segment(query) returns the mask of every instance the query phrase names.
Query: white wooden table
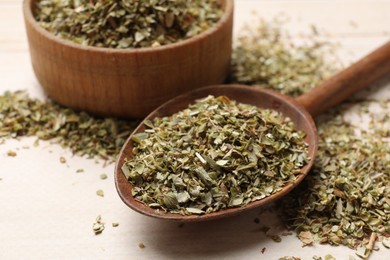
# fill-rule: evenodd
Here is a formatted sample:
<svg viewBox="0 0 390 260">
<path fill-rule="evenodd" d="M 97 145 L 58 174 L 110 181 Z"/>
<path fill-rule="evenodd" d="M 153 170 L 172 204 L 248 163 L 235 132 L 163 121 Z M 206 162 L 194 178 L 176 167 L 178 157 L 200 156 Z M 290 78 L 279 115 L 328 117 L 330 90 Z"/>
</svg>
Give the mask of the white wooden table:
<svg viewBox="0 0 390 260">
<path fill-rule="evenodd" d="M 318 245 L 302 248 L 301 243 L 294 235 L 283 237 L 282 243 L 277 243 L 268 238 L 261 232 L 254 232 L 260 226 L 253 221 L 260 214 L 258 210 L 234 218 L 206 223 L 190 224 L 179 227 L 177 223 L 169 223 L 145 217 L 128 209 L 121 201 L 116 192 L 113 180 L 113 165 L 104 167 L 102 162 L 73 156 L 70 152 L 50 143 L 40 142 L 40 147 L 33 147 L 34 138 L 24 138 L 20 140 L 9 140 L 0 146 L 0 222 L 0 259 L 218 259 L 277 259 L 283 256 L 298 256 L 304 259 L 311 259 L 315 255 L 324 256 L 330 253 L 338 259 L 348 259 L 349 255 L 356 257 L 353 250 L 343 246 L 335 247 Z M 289 28 L 295 37 L 299 37 L 300 33 L 311 24 L 327 31 L 331 40 L 342 43 L 343 49 L 342 54 L 345 59 L 357 59 L 390 39 L 390 1 L 382 0 L 353 1 L 329 0 L 278 0 L 272 1 L 236 0 L 235 32 L 245 23 L 254 20 L 250 14 L 254 10 L 266 19 L 281 13 L 288 15 L 292 19 Z M 0 0 L 0 92 L 7 90 L 27 89 L 32 96 L 42 97 L 43 93 L 33 73 L 30 62 L 23 20 L 20 0 Z M 260 217 L 261 224 L 271 225 L 270 234 L 279 234 L 284 231 L 278 217 L 273 213 L 266 213 Z M 101 215 L 107 227 L 101 235 L 95 236 L 91 228 L 97 215 Z M 382 249 L 378 252 L 374 252 L 371 259 L 390 259 L 390 250 Z M 5 154 L 11 149 L 17 152 L 17 157 L 9 157 Z M 97 189 L 104 189 L 105 197 L 96 196 Z M 101 173 L 107 173 L 109 177 L 106 181 L 99 178 Z M 67 164 L 60 164 L 60 155 L 67 159 Z M 389 85 L 382 90 L 386 96 L 389 92 Z M 118 222 L 120 226 L 114 228 L 110 225 L 114 222 Z M 142 249 L 137 246 L 142 242 L 147 247 Z M 84 169 L 84 173 L 76 173 L 77 169 Z M 266 247 L 265 253 L 260 251 Z"/>
</svg>

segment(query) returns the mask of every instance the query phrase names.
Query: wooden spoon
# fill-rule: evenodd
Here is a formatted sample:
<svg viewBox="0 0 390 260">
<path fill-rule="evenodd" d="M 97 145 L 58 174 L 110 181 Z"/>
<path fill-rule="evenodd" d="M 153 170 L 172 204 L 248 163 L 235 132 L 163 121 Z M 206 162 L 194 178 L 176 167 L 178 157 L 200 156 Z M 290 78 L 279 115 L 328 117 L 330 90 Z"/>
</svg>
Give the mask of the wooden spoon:
<svg viewBox="0 0 390 260">
<path fill-rule="evenodd" d="M 125 160 L 132 157 L 133 142 L 131 140 L 131 136 L 144 130 L 143 122 L 138 126 L 126 142 L 121 150 L 115 169 L 115 179 L 117 191 L 124 203 L 134 210 L 146 215 L 158 218 L 187 222 L 194 222 L 221 218 L 236 215 L 248 210 L 262 206 L 275 201 L 285 195 L 298 185 L 308 173 L 313 164 L 318 145 L 317 132 L 312 116 L 318 115 L 339 103 L 361 89 L 368 86 L 378 79 L 390 73 L 390 42 L 384 45 L 348 68 L 309 92 L 301 96 L 295 100 L 289 96 L 283 95 L 271 90 L 239 85 L 222 85 L 205 87 L 177 97 L 165 103 L 148 115 L 146 119 L 171 115 L 187 107 L 197 99 L 211 95 L 217 96 L 224 95 L 239 102 L 255 105 L 262 108 L 270 108 L 281 112 L 293 121 L 297 129 L 302 130 L 306 133 L 306 141 L 309 145 L 309 155 L 311 159 L 308 165 L 302 168 L 294 183 L 287 184 L 282 190 L 268 197 L 248 204 L 244 206 L 222 210 L 212 213 L 201 215 L 184 215 L 167 213 L 162 210 L 157 210 L 147 206 L 136 200 L 131 193 L 133 186 L 128 181 L 122 172 L 121 168 Z"/>
</svg>

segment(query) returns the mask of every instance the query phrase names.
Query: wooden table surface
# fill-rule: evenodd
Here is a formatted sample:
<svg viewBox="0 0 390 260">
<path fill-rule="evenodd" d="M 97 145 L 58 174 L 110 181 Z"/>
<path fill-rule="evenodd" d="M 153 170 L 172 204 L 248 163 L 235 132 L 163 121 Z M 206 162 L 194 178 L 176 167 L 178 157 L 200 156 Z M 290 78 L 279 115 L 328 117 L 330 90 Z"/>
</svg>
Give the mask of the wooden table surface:
<svg viewBox="0 0 390 260">
<path fill-rule="evenodd" d="M 104 166 L 102 162 L 73 156 L 69 151 L 53 144 L 43 142 L 37 147 L 33 147 L 34 138 L 24 138 L 20 140 L 8 140 L 0 146 L 0 259 L 220 259 L 277 259 L 283 256 L 298 256 L 304 259 L 311 259 L 315 255 L 324 256 L 330 253 L 338 259 L 346 259 L 350 256 L 356 257 L 354 251 L 343 246 L 335 247 L 318 245 L 302 248 L 301 243 L 294 235 L 283 237 L 282 243 L 277 243 L 268 238 L 261 232 L 256 232 L 258 225 L 253 221 L 261 212 L 255 211 L 233 218 L 220 221 L 186 225 L 181 227 L 176 223 L 169 223 L 145 217 L 128 209 L 121 201 L 116 192 L 113 180 L 114 165 Z M 281 13 L 287 15 L 291 20 L 288 26 L 294 37 L 302 37 L 302 31 L 312 24 L 329 33 L 329 39 L 342 44 L 340 55 L 346 60 L 356 60 L 390 39 L 390 1 L 382 0 L 325 0 L 278 0 L 272 1 L 236 0 L 235 29 L 236 34 L 244 23 L 251 23 L 255 18 L 250 14 L 254 11 L 264 18 L 269 19 Z M 20 0 L 0 0 L 0 91 L 26 89 L 32 96 L 43 97 L 44 94 L 32 71 L 25 32 Z M 271 234 L 277 234 L 284 232 L 279 219 L 275 213 L 267 212 L 260 216 L 261 223 L 271 226 Z M 101 235 L 95 236 L 91 227 L 97 215 L 101 215 L 107 227 Z M 390 259 L 390 250 L 382 249 L 374 253 L 370 259 Z M 386 85 L 380 91 L 379 98 L 389 98 L 390 86 Z M 9 157 L 5 154 L 11 149 L 17 151 L 17 157 Z M 104 199 L 96 195 L 97 189 L 103 189 L 105 193 Z M 67 159 L 67 164 L 61 164 L 59 160 L 60 155 Z M 102 180 L 98 176 L 107 172 L 108 180 Z M 143 250 L 137 246 L 141 242 L 146 246 Z M 112 222 L 119 222 L 119 227 L 112 227 Z M 84 169 L 83 173 L 76 173 L 78 169 Z M 262 248 L 266 248 L 265 252 L 261 253 Z"/>
</svg>

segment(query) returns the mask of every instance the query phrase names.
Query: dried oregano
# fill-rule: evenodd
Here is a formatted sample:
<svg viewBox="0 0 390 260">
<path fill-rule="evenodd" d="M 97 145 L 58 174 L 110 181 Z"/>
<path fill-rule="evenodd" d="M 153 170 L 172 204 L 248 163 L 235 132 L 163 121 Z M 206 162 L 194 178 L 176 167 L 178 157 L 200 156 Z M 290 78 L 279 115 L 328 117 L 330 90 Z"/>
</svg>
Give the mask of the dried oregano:
<svg viewBox="0 0 390 260">
<path fill-rule="evenodd" d="M 335 46 L 317 38 L 317 31 L 313 30 L 308 36 L 304 43 L 296 44 L 287 31 L 283 30 L 283 22 L 275 19 L 271 21 L 260 20 L 255 26 L 244 27 L 240 30 L 240 34 L 233 52 L 232 61 L 232 71 L 231 80 L 238 83 L 273 89 L 292 96 L 298 96 L 312 88 L 318 86 L 322 81 L 335 73 L 339 66 L 335 66 L 339 62 L 337 58 L 333 53 Z"/>
<path fill-rule="evenodd" d="M 7 152 L 7 156 L 12 157 L 16 157 L 17 155 L 18 154 L 14 151 L 10 150 Z"/>
<path fill-rule="evenodd" d="M 95 234 L 95 235 L 99 235 L 100 234 L 104 231 L 105 227 L 105 223 L 101 221 L 103 220 L 102 219 L 100 215 L 99 214 L 96 218 L 96 219 L 92 226 L 92 229 Z"/>
<path fill-rule="evenodd" d="M 184 215 L 210 213 L 223 209 L 245 205 L 253 201 L 260 200 L 282 189 L 286 184 L 294 181 L 302 168 L 307 162 L 307 145 L 304 141 L 305 134 L 294 129 L 293 123 L 278 112 L 232 101 L 224 96 L 216 97 L 210 96 L 193 103 L 186 109 L 169 116 L 144 122 L 146 130 L 133 136 L 132 140 L 134 144 L 133 158 L 129 158 L 122 167 L 123 173 L 134 186 L 132 192 L 136 199 L 152 207 L 161 208 L 167 211 Z"/>
<path fill-rule="evenodd" d="M 92 157 L 97 156 L 104 159 L 113 160 L 118 153 L 125 140 L 134 128 L 137 122 L 129 122 L 111 118 L 96 118 L 91 116 L 84 112 L 77 112 L 71 109 L 63 107 L 57 104 L 30 98 L 25 91 L 18 91 L 14 92 L 6 92 L 0 96 L 0 139 L 11 138 L 15 138 L 23 136 L 35 136 L 42 140 L 48 140 L 70 148 L 72 152 L 78 155 Z M 66 163 L 66 158 L 60 159 L 61 162 Z"/>
<path fill-rule="evenodd" d="M 284 200 L 284 213 L 288 215 L 287 223 L 290 228 L 296 229 L 299 234 L 310 232 L 316 242 L 338 245 L 342 244 L 354 248 L 358 248 L 358 256 L 368 255 L 373 249 L 373 245 L 378 236 L 381 238 L 390 236 L 390 147 L 388 139 L 389 134 L 383 134 L 386 123 L 386 116 L 390 111 L 388 106 L 376 115 L 365 108 L 366 102 L 358 102 L 354 104 L 361 107 L 359 114 L 369 113 L 371 117 L 370 130 L 360 129 L 358 125 L 353 125 L 343 118 L 349 105 L 345 105 L 328 113 L 317 121 L 319 138 L 319 149 L 313 169 L 300 187 Z"/>
<path fill-rule="evenodd" d="M 352 248 L 358 248 L 357 253 L 360 257 L 367 257 L 373 249 L 375 240 L 384 241 L 390 236 L 389 218 L 390 212 L 390 189 L 389 185 L 390 165 L 390 149 L 389 140 L 390 132 L 389 101 L 368 100 L 363 97 L 361 101 L 353 103 L 359 108 L 355 113 L 361 118 L 370 120 L 354 126 L 344 119 L 347 115 L 349 105 L 335 109 L 317 120 L 319 131 L 319 151 L 313 169 L 302 185 L 283 201 L 287 226 L 296 230 L 304 245 L 309 245 L 313 242 L 328 243 L 335 245 L 346 245 Z M 283 23 L 274 20 L 270 22 L 262 20 L 256 27 L 242 29 L 242 37 L 238 40 L 233 57 L 233 81 L 277 90 L 293 96 L 297 96 L 315 87 L 339 69 L 339 62 L 334 52 L 333 47 L 317 36 L 316 30 L 305 38 L 306 44 L 296 44 L 283 27 Z M 373 109 L 371 105 L 376 106 L 377 112 Z M 366 129 L 359 128 L 366 125 Z"/>
<path fill-rule="evenodd" d="M 280 257 L 279 260 L 301 260 L 301 258 L 300 257 L 288 256 L 283 256 L 285 257 Z"/>
<path fill-rule="evenodd" d="M 96 191 L 96 195 L 102 197 L 104 197 L 104 191 L 101 189 L 100 189 Z"/>
<path fill-rule="evenodd" d="M 213 26 L 221 17 L 223 13 L 221 1 L 217 0 L 194 0 L 190 1 L 184 0 L 111 0 L 41 0 L 36 3 L 35 14 L 36 20 L 45 29 L 59 37 L 84 45 L 113 48 L 128 48 L 155 47 L 172 43 L 195 36 Z"/>
</svg>

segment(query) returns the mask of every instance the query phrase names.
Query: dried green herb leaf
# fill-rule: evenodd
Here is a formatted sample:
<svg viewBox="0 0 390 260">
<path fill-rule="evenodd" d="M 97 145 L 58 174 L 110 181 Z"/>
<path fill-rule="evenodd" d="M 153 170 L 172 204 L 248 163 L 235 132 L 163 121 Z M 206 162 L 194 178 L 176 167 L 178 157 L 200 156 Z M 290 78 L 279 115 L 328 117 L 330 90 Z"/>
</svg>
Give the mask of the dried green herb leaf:
<svg viewBox="0 0 390 260">
<path fill-rule="evenodd" d="M 112 222 L 112 227 L 118 227 L 119 225 L 119 223 L 114 222 L 113 224 Z"/>
<path fill-rule="evenodd" d="M 371 250 L 367 249 L 366 246 L 362 245 L 360 246 L 356 249 L 356 255 L 363 259 L 367 259 L 371 253 Z"/>
<path fill-rule="evenodd" d="M 139 243 L 138 246 L 139 248 L 144 249 L 146 247 L 143 243 Z"/>
<path fill-rule="evenodd" d="M 66 162 L 66 160 L 62 155 L 59 160 L 60 160 L 60 163 L 65 164 Z"/>
<path fill-rule="evenodd" d="M 147 139 L 149 135 L 146 133 L 139 133 L 135 134 L 131 137 L 132 141 L 137 143 L 141 143 L 142 140 Z"/>
<path fill-rule="evenodd" d="M 184 210 L 190 214 L 204 214 L 205 212 L 203 210 L 195 208 L 187 208 Z"/>
<path fill-rule="evenodd" d="M 7 156 L 12 157 L 16 157 L 17 155 L 18 154 L 14 151 L 10 150 L 7 152 Z"/>
<path fill-rule="evenodd" d="M 101 196 L 99 197 L 104 197 L 104 191 L 100 189 L 96 191 L 96 195 Z"/>
<path fill-rule="evenodd" d="M 105 228 L 104 223 L 103 223 L 100 215 L 98 215 L 95 222 L 93 224 L 92 228 L 95 234 L 95 235 L 100 234 L 104 231 Z"/>
<path fill-rule="evenodd" d="M 298 236 L 299 238 L 305 246 L 310 245 L 312 245 L 314 241 L 313 238 L 312 233 L 309 231 L 303 231 L 301 232 L 300 232 Z"/>
<path fill-rule="evenodd" d="M 108 178 L 107 174 L 104 173 L 100 175 L 100 179 L 104 180 Z"/>
<path fill-rule="evenodd" d="M 335 260 L 337 259 L 333 256 L 329 254 L 327 254 L 326 256 L 325 254 L 324 260 Z"/>
</svg>

